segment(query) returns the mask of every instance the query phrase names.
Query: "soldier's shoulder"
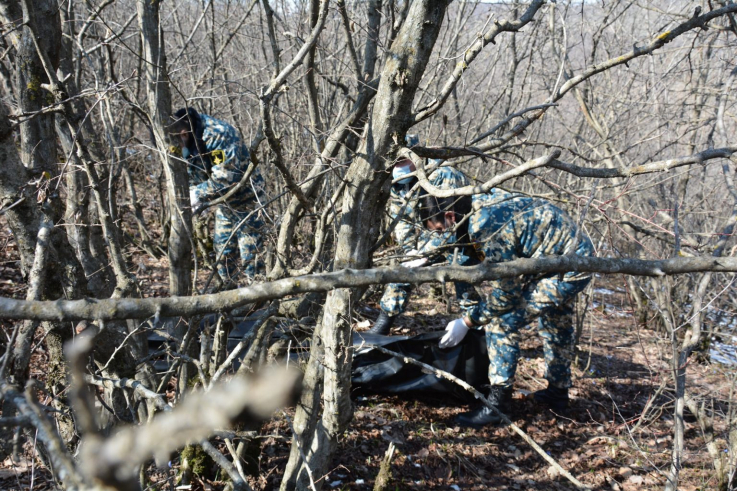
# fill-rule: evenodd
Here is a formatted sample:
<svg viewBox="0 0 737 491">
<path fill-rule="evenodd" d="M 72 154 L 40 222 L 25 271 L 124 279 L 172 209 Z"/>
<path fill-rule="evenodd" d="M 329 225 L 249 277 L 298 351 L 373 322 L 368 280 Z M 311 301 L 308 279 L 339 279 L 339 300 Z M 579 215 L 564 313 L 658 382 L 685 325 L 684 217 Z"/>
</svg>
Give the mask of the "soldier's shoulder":
<svg viewBox="0 0 737 491">
<path fill-rule="evenodd" d="M 479 209 L 483 207 L 487 207 L 523 209 L 536 205 L 536 200 L 521 193 L 511 192 L 499 188 L 495 188 L 486 193 L 481 193 L 473 196 L 473 205 L 474 209 Z"/>
<path fill-rule="evenodd" d="M 483 228 L 491 226 L 492 223 L 498 226 L 507 222 L 515 216 L 529 208 L 530 199 L 522 195 L 512 193 L 499 189 L 495 189 L 488 193 L 474 194 L 472 204 L 473 214 L 471 218 L 471 223 L 475 224 L 475 228 Z"/>
<path fill-rule="evenodd" d="M 446 165 L 438 168 L 431 173 L 431 176 L 442 177 L 447 177 L 445 178 L 454 177 L 466 177 L 460 170 L 452 166 Z"/>
<path fill-rule="evenodd" d="M 237 138 L 237 133 L 235 129 L 231 124 L 208 115 L 202 114 L 201 116 L 204 127 L 204 133 L 213 135 L 226 136 L 232 138 Z"/>
</svg>

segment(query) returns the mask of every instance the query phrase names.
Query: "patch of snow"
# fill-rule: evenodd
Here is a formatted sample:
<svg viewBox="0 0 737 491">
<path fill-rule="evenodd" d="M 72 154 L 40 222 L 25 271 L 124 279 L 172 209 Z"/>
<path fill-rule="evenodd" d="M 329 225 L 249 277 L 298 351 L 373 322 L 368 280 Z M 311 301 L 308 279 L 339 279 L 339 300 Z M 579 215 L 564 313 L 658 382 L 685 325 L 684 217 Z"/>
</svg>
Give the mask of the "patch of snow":
<svg viewBox="0 0 737 491">
<path fill-rule="evenodd" d="M 713 362 L 715 362 L 726 365 L 737 365 L 737 345 L 718 342 L 711 342 L 710 357 Z M 733 342 L 737 341 L 737 339 L 733 338 Z"/>
</svg>

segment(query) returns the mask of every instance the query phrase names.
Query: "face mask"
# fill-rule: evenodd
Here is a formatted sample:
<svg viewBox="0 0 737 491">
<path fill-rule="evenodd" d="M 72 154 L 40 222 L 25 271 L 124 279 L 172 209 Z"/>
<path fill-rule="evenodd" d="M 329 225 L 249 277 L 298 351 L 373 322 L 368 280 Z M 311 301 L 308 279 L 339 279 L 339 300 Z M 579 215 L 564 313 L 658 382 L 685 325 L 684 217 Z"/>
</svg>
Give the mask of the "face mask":
<svg viewBox="0 0 737 491">
<path fill-rule="evenodd" d="M 190 151 L 189 150 L 186 146 L 182 148 L 182 154 L 183 158 L 188 159 L 190 155 Z"/>
<path fill-rule="evenodd" d="M 398 165 L 393 168 L 392 172 L 392 176 L 393 180 L 401 179 L 395 182 L 404 185 L 409 184 L 412 180 L 414 176 L 410 176 L 403 178 L 402 177 L 413 172 L 413 171 L 410 165 Z"/>
</svg>

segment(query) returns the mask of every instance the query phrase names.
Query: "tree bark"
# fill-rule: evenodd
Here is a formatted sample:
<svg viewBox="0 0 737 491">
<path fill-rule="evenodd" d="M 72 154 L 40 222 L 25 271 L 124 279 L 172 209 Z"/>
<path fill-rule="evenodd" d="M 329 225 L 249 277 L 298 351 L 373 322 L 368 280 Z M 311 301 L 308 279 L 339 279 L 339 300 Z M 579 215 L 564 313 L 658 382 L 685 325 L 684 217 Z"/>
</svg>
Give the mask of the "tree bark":
<svg viewBox="0 0 737 491">
<path fill-rule="evenodd" d="M 68 225 L 67 237 L 74 250 L 87 278 L 89 295 L 98 298 L 105 298 L 111 295 L 115 286 L 112 271 L 104 254 L 98 255 L 92 253 L 90 242 L 96 240 L 101 243 L 100 228 L 91 226 L 89 208 L 91 195 L 87 190 L 89 182 L 84 173 L 75 170 L 82 167 L 75 150 L 73 138 L 62 114 L 56 114 L 56 129 L 65 158 L 65 182 L 67 186 L 64 219 Z M 63 26 L 66 35 L 62 36 L 60 46 L 61 53 L 58 70 L 58 78 L 63 79 L 74 72 L 73 61 L 74 57 L 72 41 L 75 37 L 73 18 L 73 5 L 69 4 L 68 10 L 60 9 L 64 22 Z M 83 99 L 79 98 L 72 102 L 73 116 L 72 124 L 83 132 L 88 142 L 93 142 L 90 149 L 97 161 L 103 161 L 104 154 L 94 145 L 98 140 L 91 118 L 87 118 L 87 108 Z M 68 96 L 77 96 L 79 91 L 74 77 L 69 77 L 66 84 Z"/>
<path fill-rule="evenodd" d="M 358 152 L 358 157 L 346 174 L 347 191 L 344 197 L 335 257 L 335 269 L 367 267 L 370 263 L 370 253 L 379 234 L 380 222 L 374 218 L 381 215 L 388 199 L 390 169 L 400 143 L 412 123 L 410 117 L 414 96 L 436 40 L 447 5 L 445 0 L 417 0 L 411 4 L 408 16 L 392 46 L 383 71 L 372 115 L 366 125 L 365 138 Z M 295 417 L 295 434 L 290 458 L 281 487 L 282 490 L 307 489 L 311 484 L 310 472 L 319 477 L 328 471 L 338 437 L 352 417 L 350 396 L 351 342 L 351 289 L 343 288 L 329 292 L 320 328 L 316 331 L 312 346 L 323 346 L 322 350 L 315 350 L 311 355 L 308 372 L 319 372 L 317 365 L 322 366 L 322 415 L 316 419 L 315 395 L 319 394 L 320 376 L 306 380 L 304 405 L 300 404 Z"/>
<path fill-rule="evenodd" d="M 58 158 L 53 114 L 39 114 L 20 123 L 20 147 L 16 148 L 8 118 L 9 110 L 4 104 L 0 104 L 0 160 L 4 163 L 0 168 L 0 202 L 7 204 L 18 203 L 5 213 L 20 252 L 22 274 L 39 285 L 32 297 L 40 299 L 73 299 L 82 297 L 86 291 L 86 283 L 81 266 L 74 255 L 62 228 L 52 227 L 44 244 L 38 243 L 39 232 L 45 224 L 58 223 L 63 214 L 63 202 L 51 183 L 59 178 Z M 37 1 L 32 10 L 24 9 L 18 1 L 4 0 L 0 3 L 3 22 L 12 25 L 22 21 L 24 24 L 12 38 L 16 52 L 15 88 L 21 113 L 35 113 L 54 100 L 41 86 L 49 80 L 37 52 L 36 43 L 54 65 L 58 66 L 61 29 L 57 3 L 50 0 Z M 24 324 L 15 340 L 9 365 L 12 383 L 19 388 L 24 387 L 28 377 L 32 341 L 39 325 L 47 331 L 46 341 L 51 365 L 63 365 L 63 356 L 53 348 L 55 341 L 69 339 L 72 333 L 68 323 L 54 321 L 43 323 L 33 322 Z M 46 256 L 44 267 L 37 271 L 31 271 L 38 245 Z M 59 426 L 68 442 L 73 440 L 74 427 L 59 419 Z M 43 26 L 35 35 L 27 23 Z M 11 415 L 10 408 L 6 405 L 2 414 Z M 50 377 L 49 388 L 54 393 L 54 384 Z M 0 440 L 10 441 L 5 434 L 0 434 Z"/>
<path fill-rule="evenodd" d="M 192 251 L 191 232 L 192 215 L 189 200 L 189 188 L 186 167 L 182 161 L 171 157 L 168 153 L 169 141 L 166 126 L 170 124 L 171 98 L 167 70 L 163 32 L 160 25 L 159 14 L 160 1 L 138 0 L 137 4 L 147 83 L 146 90 L 151 127 L 157 150 L 165 172 L 170 221 L 170 230 L 168 242 L 169 275 L 170 295 L 187 295 L 191 292 Z M 178 332 L 174 335 L 184 336 L 184 332 Z"/>
<path fill-rule="evenodd" d="M 169 216 L 169 228 L 167 254 L 169 262 L 169 283 L 171 295 L 188 295 L 192 292 L 193 237 L 191 204 L 189 200 L 189 180 L 184 162 L 171 156 L 168 152 L 170 141 L 166 128 L 171 122 L 171 97 L 167 69 L 163 31 L 160 24 L 159 9 L 161 2 L 154 0 L 137 0 L 138 15 L 147 83 L 146 90 L 150 127 L 158 154 L 164 169 Z M 187 331 L 187 323 L 175 321 L 166 326 L 178 340 L 183 340 Z M 180 392 L 185 389 L 188 381 L 188 364 L 183 364 L 179 376 L 179 386 Z"/>
</svg>

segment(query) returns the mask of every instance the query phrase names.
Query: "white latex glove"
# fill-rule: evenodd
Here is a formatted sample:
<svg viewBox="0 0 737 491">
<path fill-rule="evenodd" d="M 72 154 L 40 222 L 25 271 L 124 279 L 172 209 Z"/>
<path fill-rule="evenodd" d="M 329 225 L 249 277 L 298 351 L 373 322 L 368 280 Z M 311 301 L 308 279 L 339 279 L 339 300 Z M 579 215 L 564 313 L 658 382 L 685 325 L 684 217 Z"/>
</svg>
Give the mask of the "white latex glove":
<svg viewBox="0 0 737 491">
<path fill-rule="evenodd" d="M 414 268 L 422 266 L 428 262 L 427 258 L 420 258 L 415 260 L 402 263 L 401 266 L 408 268 Z M 419 250 L 413 249 L 406 252 L 406 256 L 415 256 L 419 255 Z"/>
<path fill-rule="evenodd" d="M 439 348 L 452 348 L 459 344 L 464 338 L 469 330 L 462 318 L 459 318 L 448 323 L 446 327 L 446 333 L 439 342 Z"/>
<path fill-rule="evenodd" d="M 414 260 L 403 263 L 402 262 L 402 266 L 408 268 L 415 268 L 420 267 L 427 263 L 429 259 L 425 257 Z"/>
<path fill-rule="evenodd" d="M 197 195 L 195 191 L 195 188 L 190 188 L 190 199 L 192 211 L 194 213 L 199 209 L 200 205 L 201 204 Z"/>
</svg>

